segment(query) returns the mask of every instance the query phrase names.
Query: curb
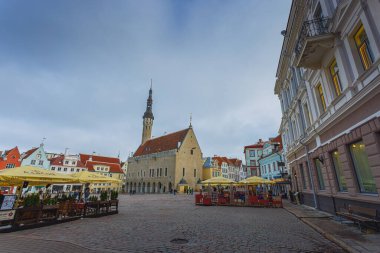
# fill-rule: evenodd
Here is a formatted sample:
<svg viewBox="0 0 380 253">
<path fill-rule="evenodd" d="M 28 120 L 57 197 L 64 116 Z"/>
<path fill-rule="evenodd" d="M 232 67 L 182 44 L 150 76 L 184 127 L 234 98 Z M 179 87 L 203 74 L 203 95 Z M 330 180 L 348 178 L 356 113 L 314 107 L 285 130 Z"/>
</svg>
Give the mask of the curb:
<svg viewBox="0 0 380 253">
<path fill-rule="evenodd" d="M 360 251 L 358 251 L 346 244 L 344 241 L 340 240 L 333 235 L 327 232 L 326 232 L 322 229 L 314 224 L 303 218 L 300 219 L 300 220 L 311 227 L 312 228 L 323 236 L 329 240 L 333 242 L 346 251 L 350 253 L 360 253 Z"/>
<path fill-rule="evenodd" d="M 360 251 L 358 251 L 346 244 L 344 241 L 340 240 L 333 235 L 325 231 L 319 227 L 305 219 L 306 218 L 300 218 L 288 208 L 284 206 L 284 209 L 288 211 L 288 212 L 292 214 L 304 223 L 306 224 L 319 233 L 327 239 L 331 241 L 336 244 L 344 250 L 350 253 L 360 253 Z"/>
</svg>

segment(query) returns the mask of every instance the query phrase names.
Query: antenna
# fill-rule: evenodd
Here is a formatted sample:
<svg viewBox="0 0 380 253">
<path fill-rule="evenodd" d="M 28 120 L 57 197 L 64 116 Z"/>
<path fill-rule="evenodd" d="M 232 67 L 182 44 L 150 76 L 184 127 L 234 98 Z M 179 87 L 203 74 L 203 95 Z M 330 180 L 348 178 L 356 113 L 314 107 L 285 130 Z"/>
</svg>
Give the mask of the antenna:
<svg viewBox="0 0 380 253">
<path fill-rule="evenodd" d="M 152 89 L 152 78 L 151 81 L 151 85 L 150 89 Z"/>
<path fill-rule="evenodd" d="M 189 126 L 191 129 L 192 125 L 192 113 L 190 113 L 190 124 Z"/>
</svg>

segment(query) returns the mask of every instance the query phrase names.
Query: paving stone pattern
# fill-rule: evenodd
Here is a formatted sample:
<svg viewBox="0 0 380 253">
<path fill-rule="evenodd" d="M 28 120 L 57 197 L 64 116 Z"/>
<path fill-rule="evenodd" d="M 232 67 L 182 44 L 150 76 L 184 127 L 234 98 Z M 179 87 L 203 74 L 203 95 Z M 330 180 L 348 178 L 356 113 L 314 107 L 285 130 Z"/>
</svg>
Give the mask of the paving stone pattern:
<svg viewBox="0 0 380 253">
<path fill-rule="evenodd" d="M 338 246 L 326 239 L 294 216 L 283 209 L 252 208 L 244 207 L 203 207 L 194 205 L 194 196 L 164 194 L 166 195 L 120 195 L 120 214 L 105 217 L 84 219 L 52 226 L 15 232 L 8 234 L 0 234 L 0 252 L 14 253 L 31 252 L 67 252 L 71 253 L 78 252 L 344 252 Z M 176 243 L 170 242 L 174 239 L 184 239 L 189 242 L 181 240 Z"/>
</svg>

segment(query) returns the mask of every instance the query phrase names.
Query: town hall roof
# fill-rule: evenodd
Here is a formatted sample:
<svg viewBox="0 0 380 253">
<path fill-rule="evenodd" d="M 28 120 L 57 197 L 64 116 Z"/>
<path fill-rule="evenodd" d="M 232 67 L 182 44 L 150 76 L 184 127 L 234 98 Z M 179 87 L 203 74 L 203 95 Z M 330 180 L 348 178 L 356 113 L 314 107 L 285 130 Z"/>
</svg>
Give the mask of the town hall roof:
<svg viewBox="0 0 380 253">
<path fill-rule="evenodd" d="M 182 143 L 184 140 L 190 128 L 188 128 L 183 130 L 155 138 L 147 140 L 146 142 L 140 145 L 134 154 L 134 157 L 155 153 L 172 150 L 178 148 L 178 142 Z"/>
</svg>

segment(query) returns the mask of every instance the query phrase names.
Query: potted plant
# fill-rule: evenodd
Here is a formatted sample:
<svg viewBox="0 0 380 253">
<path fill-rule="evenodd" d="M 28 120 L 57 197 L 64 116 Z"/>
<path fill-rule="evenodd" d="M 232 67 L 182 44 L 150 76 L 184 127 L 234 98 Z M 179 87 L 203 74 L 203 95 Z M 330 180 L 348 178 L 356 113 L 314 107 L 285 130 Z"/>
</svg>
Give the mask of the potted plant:
<svg viewBox="0 0 380 253">
<path fill-rule="evenodd" d="M 100 199 L 103 203 L 103 201 L 107 201 L 108 199 L 108 192 L 106 191 L 102 191 L 100 194 Z"/>
<path fill-rule="evenodd" d="M 40 205 L 40 201 L 39 196 L 37 193 L 32 193 L 34 194 L 30 194 L 25 197 L 24 202 L 24 208 L 35 208 L 39 206 Z"/>
<path fill-rule="evenodd" d="M 88 200 L 90 202 L 97 202 L 98 201 L 98 197 L 96 196 L 90 196 Z"/>
</svg>

